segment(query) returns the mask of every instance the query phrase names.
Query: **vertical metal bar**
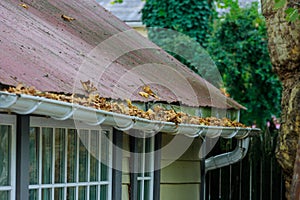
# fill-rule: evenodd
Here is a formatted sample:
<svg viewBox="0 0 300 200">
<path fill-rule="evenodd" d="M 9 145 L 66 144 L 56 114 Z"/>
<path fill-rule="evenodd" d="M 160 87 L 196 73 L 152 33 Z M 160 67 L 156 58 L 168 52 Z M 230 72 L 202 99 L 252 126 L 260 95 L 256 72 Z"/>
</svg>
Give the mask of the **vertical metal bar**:
<svg viewBox="0 0 300 200">
<path fill-rule="evenodd" d="M 17 115 L 17 132 L 16 159 L 16 200 L 28 200 L 29 198 L 29 164 L 30 166 L 29 157 L 29 142 L 30 136 L 29 138 L 30 128 L 30 116 L 28 115 Z"/>
<path fill-rule="evenodd" d="M 122 164 L 123 156 L 122 152 L 123 142 L 123 132 L 118 130 L 114 128 L 113 131 L 113 142 L 112 153 L 113 157 L 112 164 L 113 167 L 112 172 L 112 199 L 115 200 L 121 200 L 122 198 Z"/>
<path fill-rule="evenodd" d="M 160 200 L 160 189 L 161 171 L 161 149 L 162 137 L 162 133 L 158 133 L 155 135 L 154 142 L 154 174 L 153 195 L 154 193 L 153 198 L 155 200 Z"/>
</svg>

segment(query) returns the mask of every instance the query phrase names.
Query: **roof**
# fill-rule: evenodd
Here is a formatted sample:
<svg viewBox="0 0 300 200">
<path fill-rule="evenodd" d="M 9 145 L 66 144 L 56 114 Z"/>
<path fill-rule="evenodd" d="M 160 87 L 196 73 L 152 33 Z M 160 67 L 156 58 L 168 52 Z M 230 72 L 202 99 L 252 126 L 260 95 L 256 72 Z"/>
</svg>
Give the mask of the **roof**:
<svg viewBox="0 0 300 200">
<path fill-rule="evenodd" d="M 142 8 L 144 7 L 145 1 L 141 0 L 123 0 L 123 2 L 121 3 L 116 3 L 114 4 L 110 3 L 114 0 L 97 0 L 97 2 L 106 9 L 123 21 L 127 23 L 137 22 L 141 22 L 139 23 L 142 24 L 141 21 L 142 14 L 141 13 Z"/>
<path fill-rule="evenodd" d="M 38 0 L 34 1 L 24 0 L 24 7 L 20 6 L 20 2 L 16 0 L 0 1 L 1 12 L 0 17 L 0 83 L 10 85 L 16 85 L 21 82 L 29 86 L 35 86 L 38 90 L 68 93 L 83 93 L 80 81 L 90 80 L 97 88 L 101 96 L 108 98 L 147 102 L 152 99 L 142 98 L 138 93 L 145 84 L 150 85 L 153 91 L 157 93 L 161 101 L 172 103 L 179 103 L 189 106 L 202 107 L 231 108 L 239 109 L 244 107 L 233 100 L 222 95 L 220 91 L 161 49 L 140 35 L 120 20 L 104 9 L 96 2 L 89 0 L 80 1 L 67 0 L 63 1 L 57 0 L 48 1 Z M 67 15 L 63 20 L 62 15 Z"/>
</svg>

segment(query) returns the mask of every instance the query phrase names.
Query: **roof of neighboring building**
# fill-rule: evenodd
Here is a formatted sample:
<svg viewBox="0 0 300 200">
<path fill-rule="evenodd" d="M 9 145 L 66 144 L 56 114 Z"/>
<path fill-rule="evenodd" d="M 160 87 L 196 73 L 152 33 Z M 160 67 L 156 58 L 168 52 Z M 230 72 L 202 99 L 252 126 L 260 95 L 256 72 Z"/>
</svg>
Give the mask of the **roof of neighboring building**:
<svg viewBox="0 0 300 200">
<path fill-rule="evenodd" d="M 108 98 L 146 102 L 150 100 L 142 97 L 138 94 L 145 84 L 150 85 L 152 90 L 158 95 L 160 101 L 172 103 L 181 103 L 188 106 L 203 106 L 222 108 L 232 108 L 239 109 L 244 107 L 233 100 L 222 95 L 220 91 L 161 49 L 140 35 L 120 20 L 104 9 L 97 2 L 90 0 L 75 1 L 71 0 L 54 0 L 50 1 L 38 0 L 34 1 L 28 0 L 23 0 L 22 6 L 18 0 L 0 1 L 0 83 L 8 85 L 16 85 L 21 82 L 29 86 L 35 86 L 38 90 L 68 93 L 82 93 L 83 91 L 80 81 L 90 80 L 97 88 L 101 96 Z"/>
<path fill-rule="evenodd" d="M 116 3 L 114 4 L 110 3 L 114 0 L 98 0 L 96 1 L 100 3 L 99 4 L 123 21 L 127 23 L 140 23 L 140 25 L 142 24 L 141 21 L 141 15 L 142 17 L 141 11 L 145 3 L 145 1 L 141 0 L 123 0 L 123 2 L 121 3 Z"/>
</svg>

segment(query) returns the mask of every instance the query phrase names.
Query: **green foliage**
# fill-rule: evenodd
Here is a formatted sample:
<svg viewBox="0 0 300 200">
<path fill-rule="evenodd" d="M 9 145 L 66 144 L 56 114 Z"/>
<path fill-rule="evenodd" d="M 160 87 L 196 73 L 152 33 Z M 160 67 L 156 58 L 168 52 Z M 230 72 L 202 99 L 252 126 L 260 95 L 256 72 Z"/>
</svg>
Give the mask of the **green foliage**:
<svg viewBox="0 0 300 200">
<path fill-rule="evenodd" d="M 195 72 L 203 77 L 216 86 L 219 86 L 220 82 L 221 82 L 220 75 L 216 73 L 217 69 L 216 67 L 213 69 L 214 64 L 202 46 L 206 46 L 208 38 L 210 37 L 211 26 L 210 26 L 214 13 L 212 4 L 205 0 L 201 1 L 195 0 L 184 0 L 180 1 L 176 0 L 148 0 L 142 10 L 142 20 L 148 29 L 148 38 L 162 48 L 186 65 Z"/>
<path fill-rule="evenodd" d="M 209 28 L 210 30 L 209 22 L 212 16 L 212 5 L 208 1 L 188 0 L 153 0 L 147 1 L 142 11 L 142 20 L 144 24 L 148 27 L 157 27 L 169 29 L 183 33 L 194 39 L 201 44 L 204 44 L 209 36 Z"/>
<path fill-rule="evenodd" d="M 257 5 L 253 4 L 250 8 L 244 8 L 232 9 L 229 13 L 225 15 L 223 19 L 216 22 L 213 36 L 209 42 L 208 50 L 216 63 L 223 77 L 224 85 L 231 96 L 233 98 L 248 108 L 248 110 L 241 113 L 241 121 L 246 124 L 250 125 L 255 122 L 262 128 L 266 120 L 273 114 L 278 116 L 280 111 L 280 102 L 281 86 L 277 77 L 272 71 L 272 67 L 269 56 L 267 45 L 267 38 L 265 22 L 262 16 L 258 13 Z"/>
<path fill-rule="evenodd" d="M 286 16 L 286 20 L 290 22 L 295 22 L 296 20 L 300 20 L 299 8 L 300 4 L 300 3 L 299 3 L 295 1 L 291 1 L 290 3 L 289 1 L 289 7 L 285 10 Z M 275 3 L 274 8 L 277 9 L 281 9 L 286 5 L 287 1 L 288 0 L 275 0 Z M 298 8 L 298 9 L 296 8 L 297 6 Z"/>
</svg>

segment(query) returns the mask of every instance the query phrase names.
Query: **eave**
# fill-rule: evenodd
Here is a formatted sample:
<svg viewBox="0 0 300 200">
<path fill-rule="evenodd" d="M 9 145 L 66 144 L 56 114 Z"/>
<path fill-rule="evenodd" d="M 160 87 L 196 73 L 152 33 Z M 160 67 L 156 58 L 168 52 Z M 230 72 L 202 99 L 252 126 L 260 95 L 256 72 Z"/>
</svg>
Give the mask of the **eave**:
<svg viewBox="0 0 300 200">
<path fill-rule="evenodd" d="M 182 134 L 191 137 L 199 137 L 197 136 L 213 138 L 220 137 L 228 139 L 233 138 L 241 139 L 258 134 L 261 129 L 253 128 L 211 126 L 188 124 L 177 124 L 169 122 L 153 120 L 149 120 L 137 117 L 105 111 L 70 103 L 39 97 L 21 94 L 15 94 L 4 92 L 0 92 L 0 110 L 25 115 L 41 115 L 50 117 L 56 120 L 62 120 L 71 119 L 80 121 L 90 125 L 108 125 L 120 130 L 125 131 L 131 129 L 135 129 L 151 133 L 162 132 L 172 134 Z"/>
</svg>

